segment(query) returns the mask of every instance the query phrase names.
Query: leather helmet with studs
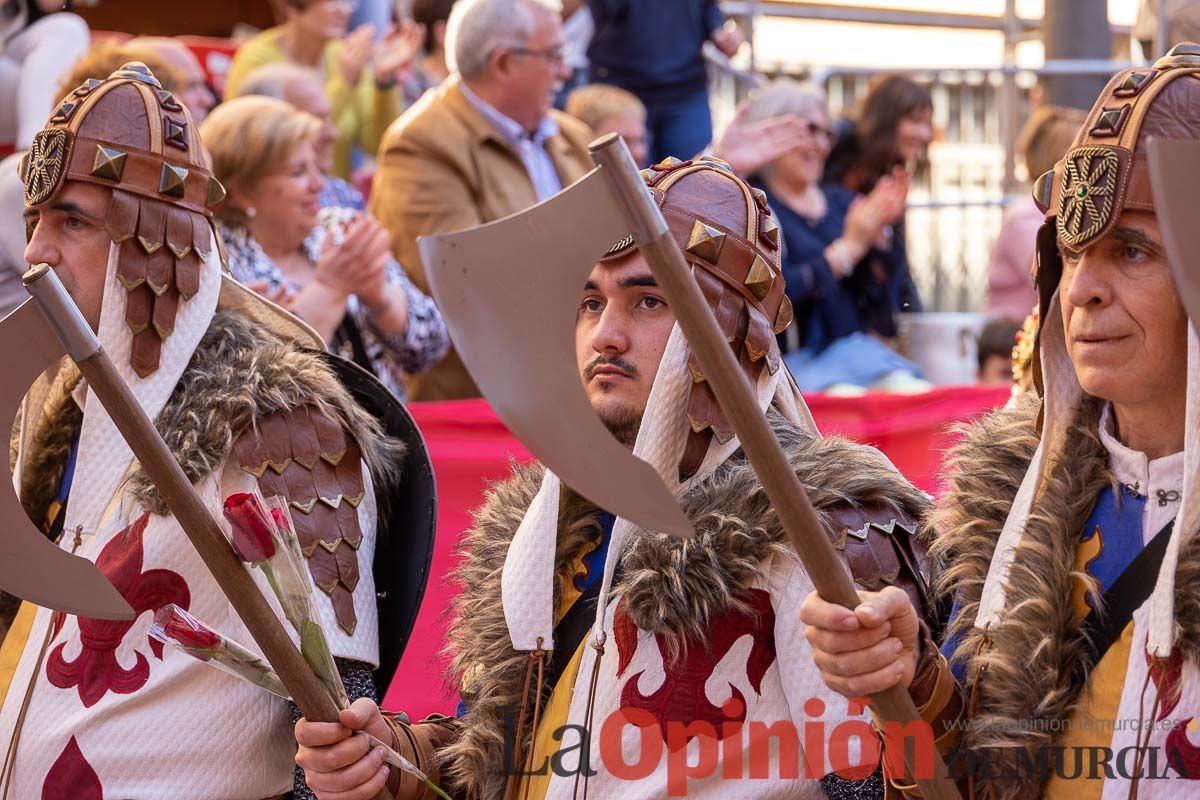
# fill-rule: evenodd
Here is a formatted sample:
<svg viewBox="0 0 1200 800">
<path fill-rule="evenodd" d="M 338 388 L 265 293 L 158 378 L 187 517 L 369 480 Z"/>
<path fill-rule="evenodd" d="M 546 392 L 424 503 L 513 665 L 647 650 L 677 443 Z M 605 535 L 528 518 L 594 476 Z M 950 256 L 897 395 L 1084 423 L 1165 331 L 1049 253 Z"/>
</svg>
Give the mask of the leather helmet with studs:
<svg viewBox="0 0 1200 800">
<path fill-rule="evenodd" d="M 157 371 L 162 342 L 171 335 L 179 306 L 199 291 L 201 268 L 215 240 L 211 208 L 224 198 L 224 189 L 211 172 L 191 115 L 172 93 L 164 90 L 149 69 L 141 62 L 130 62 L 102 81 L 91 79 L 69 93 L 52 114 L 45 128 L 35 135 L 30 152 L 24 156 L 19 167 L 26 207 L 36 208 L 52 201 L 70 180 L 111 188 L 111 201 L 106 218 L 106 231 L 120 248 L 116 276 L 127 292 L 126 320 L 134 336 L 130 363 L 141 378 Z"/>
</svg>

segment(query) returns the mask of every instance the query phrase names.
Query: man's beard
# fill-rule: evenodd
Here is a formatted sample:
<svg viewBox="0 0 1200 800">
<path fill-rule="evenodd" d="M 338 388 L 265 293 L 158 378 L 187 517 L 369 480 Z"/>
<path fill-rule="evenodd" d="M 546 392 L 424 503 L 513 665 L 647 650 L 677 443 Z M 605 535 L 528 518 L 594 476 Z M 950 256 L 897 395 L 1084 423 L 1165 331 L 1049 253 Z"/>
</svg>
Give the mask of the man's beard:
<svg viewBox="0 0 1200 800">
<path fill-rule="evenodd" d="M 642 420 L 643 412 L 626 406 L 622 406 L 610 410 L 598 412 L 598 416 L 611 433 L 620 443 L 628 448 L 632 449 L 636 441 Z"/>
<path fill-rule="evenodd" d="M 597 412 L 599 417 L 615 438 L 625 446 L 632 449 L 642 422 L 643 411 L 624 406 L 609 410 Z M 592 379 L 595 369 L 601 365 L 609 364 L 617 367 L 634 378 L 639 374 L 636 366 L 618 356 L 600 354 L 585 366 L 582 372 L 585 384 Z"/>
</svg>

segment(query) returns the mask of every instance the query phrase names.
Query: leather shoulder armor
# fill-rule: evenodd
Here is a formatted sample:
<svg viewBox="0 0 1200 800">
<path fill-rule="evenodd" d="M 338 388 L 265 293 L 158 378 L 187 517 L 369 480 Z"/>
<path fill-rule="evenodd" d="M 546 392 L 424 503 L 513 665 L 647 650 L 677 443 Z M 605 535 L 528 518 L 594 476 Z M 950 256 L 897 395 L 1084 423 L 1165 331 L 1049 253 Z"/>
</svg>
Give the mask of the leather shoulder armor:
<svg viewBox="0 0 1200 800">
<path fill-rule="evenodd" d="M 315 585 L 330 597 L 340 627 L 349 635 L 353 635 L 357 622 L 352 596 L 360 576 L 358 549 L 363 539 L 357 510 L 365 495 L 360 447 L 337 422 L 310 406 L 259 417 L 255 425 L 241 434 L 234 444 L 234 453 L 242 470 L 255 476 L 263 496 L 281 495 L 287 498 L 297 535 Z"/>
<path fill-rule="evenodd" d="M 923 619 L 931 624 L 937 612 L 930 593 L 931 578 L 926 546 L 917 536 L 918 526 L 915 520 L 905 514 L 877 504 L 853 507 L 844 503 L 829 510 L 827 530 L 835 547 L 845 560 L 858 587 L 868 591 L 880 591 L 887 586 L 897 586 L 905 591 Z"/>
</svg>

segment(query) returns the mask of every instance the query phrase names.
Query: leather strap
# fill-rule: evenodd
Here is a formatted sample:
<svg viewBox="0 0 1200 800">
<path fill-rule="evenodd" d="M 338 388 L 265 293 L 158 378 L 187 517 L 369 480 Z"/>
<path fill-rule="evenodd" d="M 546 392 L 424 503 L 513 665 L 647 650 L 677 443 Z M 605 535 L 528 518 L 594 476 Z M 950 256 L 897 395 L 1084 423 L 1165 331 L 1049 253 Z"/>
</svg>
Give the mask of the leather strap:
<svg viewBox="0 0 1200 800">
<path fill-rule="evenodd" d="M 966 702 L 962 691 L 954 677 L 947 661 L 930 638 L 927 629 L 922 625 L 922 653 L 916 674 L 908 689 L 917 708 L 920 718 L 932 727 L 935 745 L 944 758 L 959 745 L 963 731 L 962 721 L 966 713 Z M 890 759 L 883 759 L 885 798 L 906 800 L 921 797 L 917 784 L 906 775 L 893 774 L 889 769 Z M 876 719 L 875 728 L 881 729 Z"/>
<path fill-rule="evenodd" d="M 72 141 L 66 179 L 119 189 L 149 199 L 172 204 L 203 215 L 209 214 L 207 205 L 211 174 L 191 163 L 176 163 L 156 154 L 80 135 Z M 92 174 L 97 162 L 97 151 L 100 146 L 126 154 L 120 176 L 117 181 Z M 186 174 L 183 197 L 174 197 L 159 191 L 164 164 L 170 165 Z"/>
<path fill-rule="evenodd" d="M 1153 589 L 1162 560 L 1174 526 L 1174 520 L 1159 531 L 1104 593 L 1097 609 L 1093 609 L 1083 621 L 1081 633 L 1093 665 L 1098 664 L 1114 642 L 1118 639 L 1136 610 L 1145 602 Z"/>
<path fill-rule="evenodd" d="M 440 715 L 432 715 L 416 725 L 411 724 L 401 715 L 385 715 L 384 719 L 392 732 L 395 749 L 424 772 L 435 785 L 440 785 L 440 775 L 436 751 L 450 743 L 456 736 L 457 720 Z M 395 800 L 436 800 L 435 795 L 413 775 L 394 768 L 387 784 Z"/>
</svg>

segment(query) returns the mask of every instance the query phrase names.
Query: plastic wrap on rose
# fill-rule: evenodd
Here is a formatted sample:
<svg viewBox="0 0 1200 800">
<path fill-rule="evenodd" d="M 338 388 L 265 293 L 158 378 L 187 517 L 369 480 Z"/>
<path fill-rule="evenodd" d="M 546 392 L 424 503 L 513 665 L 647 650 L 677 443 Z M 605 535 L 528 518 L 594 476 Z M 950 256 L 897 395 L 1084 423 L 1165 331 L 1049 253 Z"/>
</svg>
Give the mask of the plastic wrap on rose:
<svg viewBox="0 0 1200 800">
<path fill-rule="evenodd" d="M 277 547 L 274 535 L 274 525 L 257 493 L 235 493 L 226 498 L 223 513 L 231 528 L 231 544 L 238 557 L 246 563 L 257 565 L 267 560 L 275 554 Z"/>
<path fill-rule="evenodd" d="M 277 497 L 265 500 L 256 492 L 230 495 L 225 502 L 225 515 L 232 528 L 231 539 L 235 550 L 243 560 L 260 568 L 277 599 L 285 616 L 297 634 L 302 655 L 338 707 L 345 708 L 349 702 L 316 610 L 313 585 L 295 537 L 285 498 Z M 246 559 L 243 553 L 264 556 L 255 561 Z"/>
<path fill-rule="evenodd" d="M 265 499 L 265 504 L 279 535 L 292 554 L 293 560 L 298 567 L 307 564 L 298 537 L 294 534 L 295 529 L 287 499 L 279 495 L 275 495 Z M 299 569 L 302 579 L 307 586 L 310 594 L 314 594 L 315 590 L 311 579 L 311 575 L 307 569 Z"/>
<path fill-rule="evenodd" d="M 218 633 L 185 611 L 174 604 L 169 604 L 157 611 L 149 630 L 149 635 L 156 640 L 173 646 L 193 657 L 262 688 L 285 699 L 289 698 L 289 693 L 278 676 L 267 662 L 240 644 Z"/>
</svg>

